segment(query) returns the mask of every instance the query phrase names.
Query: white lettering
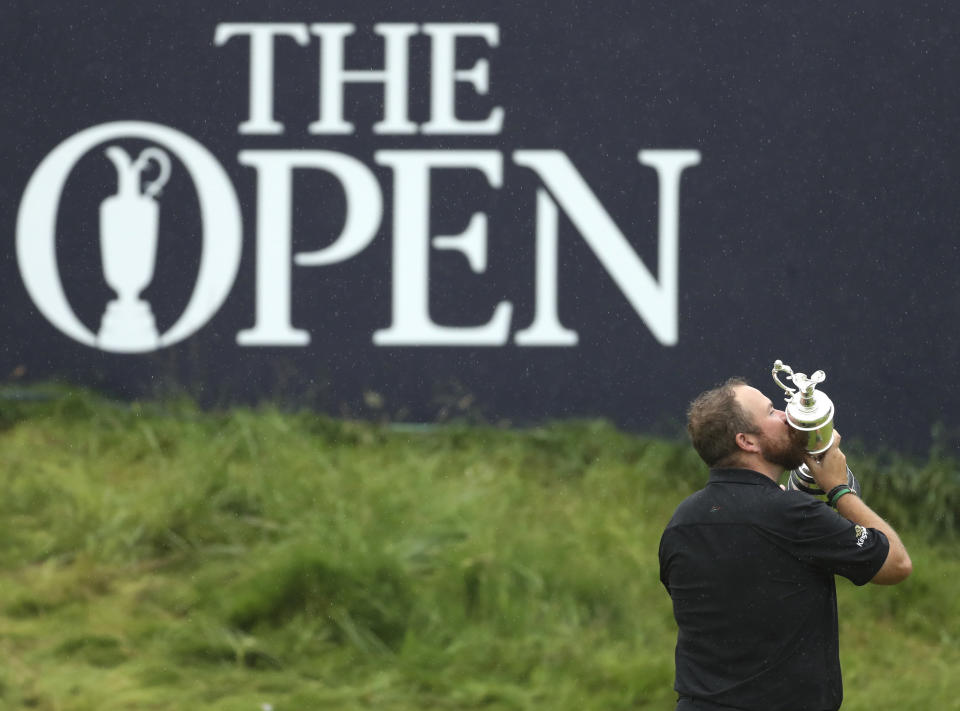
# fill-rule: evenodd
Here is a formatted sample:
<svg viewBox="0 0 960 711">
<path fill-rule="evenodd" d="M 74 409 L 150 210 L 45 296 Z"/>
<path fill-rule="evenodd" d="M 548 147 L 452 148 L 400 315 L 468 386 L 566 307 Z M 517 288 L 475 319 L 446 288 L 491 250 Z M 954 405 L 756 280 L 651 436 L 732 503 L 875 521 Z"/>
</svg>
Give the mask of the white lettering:
<svg viewBox="0 0 960 711">
<path fill-rule="evenodd" d="M 385 68 L 381 70 L 345 70 L 344 38 L 355 32 L 354 24 L 336 23 L 332 24 L 314 24 L 310 26 L 311 32 L 320 38 L 320 103 L 318 120 L 310 124 L 308 129 L 311 134 L 352 134 L 355 126 L 343 118 L 344 87 L 347 82 L 384 84 L 384 120 L 373 125 L 373 132 L 379 134 L 414 134 L 417 130 L 416 124 L 408 119 L 408 41 L 417 31 L 417 24 L 382 23 L 374 25 L 375 32 L 385 38 Z"/>
<path fill-rule="evenodd" d="M 458 37 L 473 36 L 482 37 L 492 47 L 497 47 L 499 42 L 499 30 L 495 24 L 462 24 L 428 23 L 423 25 L 424 32 L 431 36 L 432 46 L 431 75 L 431 119 L 421 127 L 424 134 L 498 134 L 502 129 L 504 111 L 502 107 L 495 107 L 486 120 L 466 121 L 457 118 L 455 112 L 456 101 L 455 86 L 458 82 L 470 83 L 481 95 L 487 94 L 489 87 L 489 66 L 486 59 L 480 59 L 468 70 L 456 70 L 456 41 Z"/>
<path fill-rule="evenodd" d="M 305 25 L 292 23 L 222 23 L 216 26 L 214 44 L 220 47 L 235 36 L 246 35 L 250 37 L 250 88 L 249 92 L 250 118 L 239 125 L 239 134 L 283 134 L 284 125 L 273 118 L 274 60 L 274 37 L 285 36 L 293 38 L 300 46 L 306 46 L 309 42 L 309 35 Z"/>
<path fill-rule="evenodd" d="M 435 324 L 429 317 L 429 246 L 430 175 L 431 169 L 476 169 L 483 172 L 492 188 L 502 187 L 502 155 L 496 151 L 387 151 L 375 152 L 376 163 L 392 167 L 394 174 L 393 320 L 389 328 L 376 331 L 372 339 L 376 345 L 433 346 L 499 346 L 506 343 L 513 305 L 505 301 L 498 304 L 490 321 L 486 325 L 475 327 L 445 327 Z M 478 251 L 485 252 L 486 218 L 475 213 L 465 233 L 457 236 L 444 236 L 441 242 L 444 248 L 458 249 L 466 255 L 475 271 L 482 271 L 486 265 L 485 255 L 481 261 L 475 256 Z"/>
<path fill-rule="evenodd" d="M 378 183 L 369 169 L 359 161 L 347 155 L 326 151 L 268 151 L 248 150 L 240 153 L 239 159 L 242 164 L 255 167 L 258 175 L 256 306 L 255 327 L 238 332 L 237 340 L 240 345 L 301 346 L 310 343 L 309 332 L 292 328 L 290 310 L 291 289 L 292 173 L 295 168 L 327 170 L 340 181 L 346 196 L 346 215 L 343 230 L 336 240 L 324 249 L 295 255 L 294 260 L 300 266 L 322 266 L 346 260 L 366 248 L 375 236 L 382 218 L 382 198 Z"/>
<path fill-rule="evenodd" d="M 240 207 L 231 182 L 220 164 L 207 149 L 190 137 L 172 128 L 146 122 L 112 122 L 88 128 L 62 142 L 39 165 L 28 183 L 21 202 L 17 225 L 17 255 L 20 271 L 31 298 L 47 319 L 62 332 L 81 343 L 106 350 L 119 350 L 107 344 L 98 343 L 96 336 L 74 313 L 66 297 L 60 278 L 56 254 L 56 224 L 59 205 L 67 179 L 79 160 L 92 149 L 106 142 L 127 139 L 146 140 L 164 147 L 181 161 L 196 189 L 202 219 L 202 250 L 197 281 L 185 310 L 176 322 L 153 344 L 135 348 L 123 346 L 125 352 L 144 351 L 173 344 L 194 333 L 216 313 L 232 287 L 240 262 L 242 230 Z M 102 257 L 109 271 L 109 263 L 117 258 L 108 245 Z M 122 226 L 140 230 L 143 226 L 127 218 Z M 100 224 L 102 234 L 112 229 L 110 225 Z M 104 193 L 108 196 L 115 186 L 107 186 Z"/>
<path fill-rule="evenodd" d="M 515 341 L 520 346 L 575 346 L 578 342 L 578 333 L 565 328 L 560 324 L 557 313 L 558 286 L 557 281 L 558 257 L 558 209 L 556 204 L 543 189 L 537 190 L 536 235 L 535 319 L 529 328 L 516 332 Z"/>
<path fill-rule="evenodd" d="M 645 150 L 638 154 L 639 161 L 656 169 L 659 181 L 658 283 L 636 255 L 628 241 L 563 152 L 552 150 L 521 150 L 514 153 L 514 162 L 535 171 L 565 211 L 603 266 L 660 343 L 674 346 L 678 339 L 677 310 L 678 264 L 679 180 L 683 169 L 700 163 L 700 152 L 693 150 Z M 549 319 L 540 313 L 556 313 L 556 303 L 537 307 L 538 318 Z M 523 335 L 527 345 L 536 342 L 537 332 L 533 326 Z M 538 267 L 538 277 L 553 271 L 548 263 Z M 540 297 L 555 299 L 556 290 L 547 289 Z M 555 241 L 545 240 L 537 246 L 555 247 Z M 538 219 L 550 213 L 539 204 Z M 538 249 L 538 260 L 542 258 L 542 250 Z"/>
</svg>

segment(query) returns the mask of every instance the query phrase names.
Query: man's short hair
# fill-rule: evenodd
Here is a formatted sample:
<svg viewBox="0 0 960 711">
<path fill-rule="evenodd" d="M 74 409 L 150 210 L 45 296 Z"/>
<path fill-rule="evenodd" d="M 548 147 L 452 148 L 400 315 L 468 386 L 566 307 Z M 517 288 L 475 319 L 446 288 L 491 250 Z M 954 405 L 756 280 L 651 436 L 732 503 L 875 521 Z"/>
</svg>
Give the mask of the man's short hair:
<svg viewBox="0 0 960 711">
<path fill-rule="evenodd" d="M 757 428 L 737 401 L 735 387 L 748 384 L 743 378 L 734 377 L 729 379 L 721 385 L 703 393 L 693 400 L 688 409 L 688 431 L 694 448 L 706 464 L 711 467 L 733 466 L 740 452 L 736 439 L 737 433 L 757 433 Z"/>
</svg>

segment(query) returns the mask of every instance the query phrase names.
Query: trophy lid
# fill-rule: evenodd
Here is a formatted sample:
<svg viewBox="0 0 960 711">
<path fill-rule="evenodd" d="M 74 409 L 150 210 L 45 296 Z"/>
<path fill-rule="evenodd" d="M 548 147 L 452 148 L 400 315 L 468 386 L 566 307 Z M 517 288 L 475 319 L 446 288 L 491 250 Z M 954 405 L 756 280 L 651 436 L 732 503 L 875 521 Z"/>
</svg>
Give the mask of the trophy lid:
<svg viewBox="0 0 960 711">
<path fill-rule="evenodd" d="M 772 375 L 776 383 L 787 392 L 785 410 L 789 423 L 797 429 L 806 430 L 816 429 L 832 420 L 834 413 L 833 403 L 825 393 L 816 390 L 817 385 L 825 380 L 825 373 L 820 369 L 808 377 L 805 373 L 794 373 L 791 367 L 778 360 L 773 365 Z M 792 381 L 798 389 L 791 388 L 783 384 L 776 375 L 781 371 L 787 373 L 787 379 Z"/>
</svg>

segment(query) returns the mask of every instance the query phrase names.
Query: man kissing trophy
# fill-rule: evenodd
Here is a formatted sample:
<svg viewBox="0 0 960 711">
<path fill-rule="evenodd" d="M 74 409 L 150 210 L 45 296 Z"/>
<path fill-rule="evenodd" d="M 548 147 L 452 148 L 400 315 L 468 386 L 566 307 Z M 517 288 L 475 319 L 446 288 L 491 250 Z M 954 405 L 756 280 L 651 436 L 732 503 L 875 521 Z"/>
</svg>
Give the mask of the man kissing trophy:
<svg viewBox="0 0 960 711">
<path fill-rule="evenodd" d="M 824 392 L 816 390 L 817 385 L 823 382 L 826 376 L 823 370 L 816 371 L 809 377 L 803 373 L 796 373 L 779 359 L 775 361 L 771 374 L 774 380 L 787 394 L 785 411 L 788 424 L 795 429 L 807 433 L 806 449 L 809 454 L 816 455 L 824 453 L 834 442 L 833 422 L 835 409 L 831 400 Z M 787 490 L 798 490 L 815 496 L 826 494 L 817 485 L 806 464 L 802 464 L 798 468 L 791 470 L 786 486 Z M 848 486 L 857 495 L 862 497 L 860 486 L 851 470 L 847 467 Z M 780 372 L 786 373 L 786 380 L 791 380 L 797 388 L 788 387 L 777 377 Z"/>
</svg>

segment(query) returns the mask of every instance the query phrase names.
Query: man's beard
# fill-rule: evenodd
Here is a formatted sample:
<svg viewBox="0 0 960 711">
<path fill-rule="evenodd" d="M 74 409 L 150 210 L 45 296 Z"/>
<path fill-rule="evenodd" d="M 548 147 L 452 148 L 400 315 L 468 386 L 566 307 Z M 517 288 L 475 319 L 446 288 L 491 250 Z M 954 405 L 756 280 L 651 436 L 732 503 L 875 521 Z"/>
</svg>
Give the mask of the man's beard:
<svg viewBox="0 0 960 711">
<path fill-rule="evenodd" d="M 785 441 L 774 443 L 769 438 L 764 438 L 762 442 L 763 447 L 762 454 L 767 461 L 782 467 L 786 470 L 796 469 L 804 463 L 806 455 L 807 433 L 788 426 L 788 436 Z"/>
</svg>

